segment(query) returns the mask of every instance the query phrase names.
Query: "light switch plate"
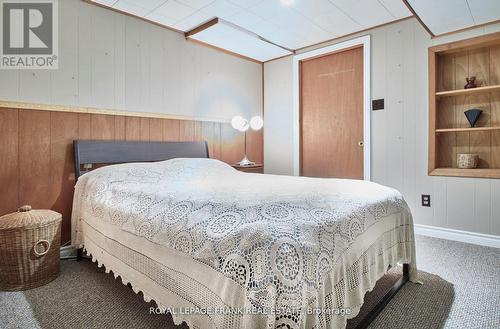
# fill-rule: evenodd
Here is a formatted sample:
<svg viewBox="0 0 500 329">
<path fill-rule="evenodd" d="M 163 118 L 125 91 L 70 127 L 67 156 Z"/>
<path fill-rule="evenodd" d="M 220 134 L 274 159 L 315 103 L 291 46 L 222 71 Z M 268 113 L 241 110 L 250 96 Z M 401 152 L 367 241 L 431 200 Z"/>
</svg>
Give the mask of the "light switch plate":
<svg viewBox="0 0 500 329">
<path fill-rule="evenodd" d="M 383 110 L 385 105 L 384 104 L 384 99 L 375 99 L 377 100 L 372 100 L 372 111 Z"/>
</svg>

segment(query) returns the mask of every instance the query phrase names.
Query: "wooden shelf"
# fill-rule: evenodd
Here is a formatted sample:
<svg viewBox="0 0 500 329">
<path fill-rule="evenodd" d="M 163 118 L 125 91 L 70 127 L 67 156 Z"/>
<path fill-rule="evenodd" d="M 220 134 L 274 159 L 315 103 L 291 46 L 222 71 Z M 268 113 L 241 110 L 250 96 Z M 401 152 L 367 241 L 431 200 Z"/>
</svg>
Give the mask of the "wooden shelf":
<svg viewBox="0 0 500 329">
<path fill-rule="evenodd" d="M 428 175 L 435 176 L 441 176 L 464 177 L 488 178 L 500 178 L 500 168 L 498 169 L 481 168 L 471 169 L 449 168 L 436 168 L 430 171 Z"/>
<path fill-rule="evenodd" d="M 434 176 L 470 177 L 477 178 L 493 178 L 500 179 L 500 124 L 496 118 L 500 118 L 500 69 L 495 56 L 491 56 L 492 51 L 497 52 L 500 45 L 500 32 L 492 34 L 429 48 L 428 54 L 429 72 L 429 123 L 428 174 Z M 479 169 L 456 169 L 458 153 L 468 153 L 479 154 Z M 485 112 L 477 123 L 478 127 L 470 127 L 462 114 L 465 109 L 479 108 Z M 470 71 L 476 76 L 479 88 L 449 90 L 456 88 L 462 88 Z"/>
<path fill-rule="evenodd" d="M 462 95 L 468 95 L 484 93 L 491 92 L 500 91 L 500 85 L 495 85 L 491 86 L 487 86 L 474 88 L 457 90 L 445 91 L 436 92 L 436 97 L 448 97 Z"/>
<path fill-rule="evenodd" d="M 456 132 L 464 132 L 479 131 L 483 131 L 500 130 L 500 126 L 495 126 L 493 127 L 484 127 L 464 128 L 454 128 L 436 129 L 435 132 L 437 133 Z"/>
</svg>

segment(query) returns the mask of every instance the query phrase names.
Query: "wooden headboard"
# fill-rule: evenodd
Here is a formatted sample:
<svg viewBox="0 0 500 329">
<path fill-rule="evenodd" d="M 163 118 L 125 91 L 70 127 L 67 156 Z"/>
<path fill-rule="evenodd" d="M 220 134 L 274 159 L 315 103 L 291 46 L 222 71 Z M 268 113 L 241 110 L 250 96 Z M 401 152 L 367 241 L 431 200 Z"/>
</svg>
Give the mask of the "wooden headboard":
<svg viewBox="0 0 500 329">
<path fill-rule="evenodd" d="M 107 141 L 85 140 L 74 140 L 75 170 L 75 179 L 82 175 L 82 170 L 81 166 L 87 164 L 111 164 L 135 162 L 144 162 L 161 161 L 176 158 L 209 158 L 207 142 L 153 142 L 131 141 Z"/>
</svg>

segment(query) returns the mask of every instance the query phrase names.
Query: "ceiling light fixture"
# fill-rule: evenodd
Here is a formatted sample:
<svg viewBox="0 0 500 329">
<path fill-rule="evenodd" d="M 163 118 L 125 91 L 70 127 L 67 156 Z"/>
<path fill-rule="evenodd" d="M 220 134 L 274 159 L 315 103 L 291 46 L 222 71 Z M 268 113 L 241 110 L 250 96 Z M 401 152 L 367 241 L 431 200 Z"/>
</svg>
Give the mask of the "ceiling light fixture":
<svg viewBox="0 0 500 329">
<path fill-rule="evenodd" d="M 292 0 L 280 0 L 281 4 L 286 6 L 290 6 L 294 4 L 293 3 L 296 1 Z"/>
<path fill-rule="evenodd" d="M 192 39 L 248 57 L 263 62 L 275 58 L 292 54 L 295 52 L 291 49 L 287 48 L 244 28 L 233 23 L 216 17 L 200 25 L 185 33 L 186 38 Z"/>
</svg>

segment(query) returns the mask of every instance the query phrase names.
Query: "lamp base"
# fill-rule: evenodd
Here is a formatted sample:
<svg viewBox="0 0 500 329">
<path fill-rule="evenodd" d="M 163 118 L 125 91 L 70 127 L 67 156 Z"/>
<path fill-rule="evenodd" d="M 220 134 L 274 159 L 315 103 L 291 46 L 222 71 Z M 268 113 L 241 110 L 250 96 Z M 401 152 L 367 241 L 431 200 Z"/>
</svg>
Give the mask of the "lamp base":
<svg viewBox="0 0 500 329">
<path fill-rule="evenodd" d="M 247 166 L 251 166 L 255 165 L 255 162 L 250 161 L 247 157 L 246 154 L 243 159 L 240 162 L 236 163 L 236 165 L 244 167 Z"/>
</svg>

